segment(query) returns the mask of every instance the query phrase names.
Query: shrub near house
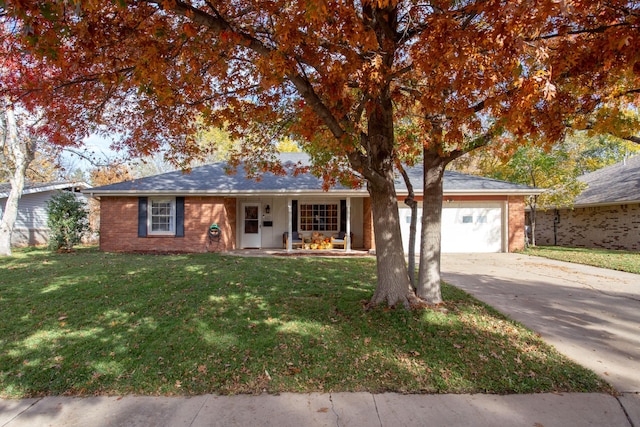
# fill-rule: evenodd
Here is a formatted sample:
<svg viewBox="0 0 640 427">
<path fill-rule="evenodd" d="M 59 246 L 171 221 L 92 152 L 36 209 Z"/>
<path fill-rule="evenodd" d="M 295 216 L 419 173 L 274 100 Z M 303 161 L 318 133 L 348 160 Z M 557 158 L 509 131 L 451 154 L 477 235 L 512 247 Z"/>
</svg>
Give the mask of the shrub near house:
<svg viewBox="0 0 640 427">
<path fill-rule="evenodd" d="M 47 202 L 48 220 L 48 225 L 50 229 L 49 244 L 49 248 L 53 250 L 60 250 L 58 249 L 70 250 L 81 241 L 84 235 L 89 231 L 88 212 L 86 208 L 86 204 L 78 199 L 73 193 L 67 192 L 58 192 Z"/>
</svg>

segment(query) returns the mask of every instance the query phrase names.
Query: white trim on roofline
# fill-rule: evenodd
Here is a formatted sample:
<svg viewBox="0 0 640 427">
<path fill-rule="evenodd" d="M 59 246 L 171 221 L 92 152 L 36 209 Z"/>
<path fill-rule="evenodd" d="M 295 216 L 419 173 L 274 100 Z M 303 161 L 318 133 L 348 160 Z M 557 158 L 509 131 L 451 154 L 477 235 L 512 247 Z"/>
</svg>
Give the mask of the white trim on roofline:
<svg viewBox="0 0 640 427">
<path fill-rule="evenodd" d="M 571 210 L 579 208 L 599 207 L 610 206 L 624 205 L 631 204 L 640 204 L 640 198 L 635 200 L 625 200 L 604 202 L 592 203 L 579 204 L 575 204 L 572 206 L 562 206 L 553 208 L 549 208 L 546 210 L 556 209 Z"/>
<path fill-rule="evenodd" d="M 231 190 L 222 191 L 218 190 L 185 190 L 181 191 L 177 190 L 151 190 L 147 191 L 141 190 L 113 191 L 94 191 L 90 189 L 81 192 L 92 197 L 109 196 L 109 197 L 136 196 L 153 196 L 157 195 L 170 196 L 207 196 L 238 197 L 259 196 L 263 197 L 274 196 L 324 196 L 347 197 L 368 197 L 370 193 L 365 189 L 343 190 L 331 190 L 327 191 L 317 190 L 294 190 L 290 189 L 282 190 L 245 190 L 241 191 Z M 521 196 L 541 194 L 543 190 L 535 189 L 490 189 L 468 190 L 452 190 L 443 192 L 443 196 L 449 196 L 453 195 L 462 196 L 501 196 L 517 195 Z M 406 195 L 407 191 L 401 191 L 396 194 L 401 197 Z M 422 196 L 422 191 L 416 191 L 416 196 Z"/>
<path fill-rule="evenodd" d="M 526 189 L 488 189 L 466 190 L 444 190 L 443 193 L 444 196 L 451 195 L 463 195 L 467 196 L 490 195 L 519 195 L 523 196 L 530 195 L 537 195 L 542 194 L 545 190 L 538 189 L 534 188 L 530 188 Z M 404 194 L 403 192 L 398 194 Z"/>
<path fill-rule="evenodd" d="M 322 196 L 367 197 L 369 193 L 365 190 L 337 190 L 333 191 L 309 190 L 288 190 L 259 190 L 251 191 L 245 190 L 241 191 L 231 190 L 224 191 L 216 190 L 202 191 L 204 190 L 152 190 L 146 191 L 140 190 L 118 191 L 102 191 L 82 190 L 83 193 L 92 197 L 109 196 L 153 196 L 157 195 L 172 196 L 207 196 L 236 197 L 259 196 L 263 197 L 272 196 L 305 195 L 303 196 Z"/>
<path fill-rule="evenodd" d="M 90 188 L 89 184 L 82 182 L 64 182 L 62 183 L 58 183 L 51 185 L 45 185 L 32 188 L 25 188 L 22 193 L 22 195 L 34 194 L 44 192 L 58 190 L 70 187 L 80 187 L 82 192 L 84 192 L 84 189 Z M 9 196 L 9 192 L 0 192 L 0 198 L 6 198 Z"/>
</svg>

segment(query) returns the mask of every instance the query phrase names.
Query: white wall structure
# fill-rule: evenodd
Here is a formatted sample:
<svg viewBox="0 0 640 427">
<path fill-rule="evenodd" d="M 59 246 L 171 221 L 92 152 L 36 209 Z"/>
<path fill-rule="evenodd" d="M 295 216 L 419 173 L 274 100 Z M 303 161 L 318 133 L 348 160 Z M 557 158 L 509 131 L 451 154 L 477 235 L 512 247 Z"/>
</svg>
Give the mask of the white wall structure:
<svg viewBox="0 0 640 427">
<path fill-rule="evenodd" d="M 505 252 L 503 234 L 507 227 L 504 222 L 507 215 L 503 215 L 504 203 L 497 202 L 444 202 L 442 216 L 442 238 L 441 247 L 443 253 L 466 253 L 499 252 Z M 408 252 L 408 248 L 411 212 L 409 208 L 400 206 L 401 231 L 403 238 L 403 246 L 406 254 Z M 420 252 L 420 224 L 422 213 L 422 205 L 418 210 L 418 218 L 415 254 Z"/>
<path fill-rule="evenodd" d="M 23 246 L 47 244 L 48 240 L 49 229 L 47 223 L 48 219 L 47 208 L 47 202 L 55 195 L 57 191 L 73 191 L 78 198 L 86 202 L 88 198 L 79 191 L 89 187 L 87 183 L 63 182 L 56 182 L 54 183 L 38 183 L 26 184 L 21 198 L 18 204 L 18 214 L 12 236 L 12 246 L 18 247 Z M 2 215 L 9 191 L 8 184 L 0 184 L 0 216 Z"/>
</svg>

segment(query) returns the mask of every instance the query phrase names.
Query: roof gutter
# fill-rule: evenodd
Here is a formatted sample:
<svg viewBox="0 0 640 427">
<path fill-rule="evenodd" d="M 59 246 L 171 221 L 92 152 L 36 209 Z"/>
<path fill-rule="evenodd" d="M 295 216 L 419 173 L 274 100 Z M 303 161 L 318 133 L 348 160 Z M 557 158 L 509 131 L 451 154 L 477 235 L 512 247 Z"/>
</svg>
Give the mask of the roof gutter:
<svg viewBox="0 0 640 427">
<path fill-rule="evenodd" d="M 89 188 L 89 184 L 82 182 L 70 182 L 66 183 L 60 183 L 53 185 L 45 185 L 36 187 L 28 188 L 23 189 L 21 194 L 22 196 L 31 194 L 35 194 L 50 191 L 59 190 L 71 187 L 76 188 L 80 188 L 81 192 L 85 194 L 85 189 Z M 6 198 L 9 196 L 9 192 L 0 192 L 0 198 Z"/>
<path fill-rule="evenodd" d="M 493 189 L 489 190 L 485 189 L 473 190 L 443 190 L 443 196 L 502 196 L 506 195 L 521 196 L 537 195 L 542 194 L 545 190 L 532 188 L 530 189 L 518 189 L 514 190 L 500 189 Z M 409 193 L 405 190 L 396 192 L 399 195 L 406 195 Z M 415 191 L 416 196 L 423 195 L 422 191 Z"/>
<path fill-rule="evenodd" d="M 294 190 L 289 189 L 285 190 L 276 190 L 262 191 L 258 190 L 252 191 L 221 191 L 217 190 L 213 191 L 191 190 L 178 191 L 174 190 L 152 190 L 148 191 L 140 190 L 116 191 L 97 191 L 86 190 L 82 192 L 93 197 L 107 196 L 112 197 L 149 196 L 184 196 L 231 197 L 241 197 L 258 196 L 265 197 L 295 195 L 312 196 L 325 196 L 362 197 L 368 196 L 367 190 L 338 190 L 332 191 L 304 190 Z"/>
<path fill-rule="evenodd" d="M 640 199 L 636 200 L 627 200 L 613 201 L 593 203 L 577 204 L 570 206 L 562 206 L 551 208 L 552 209 L 570 209 L 572 210 L 578 208 L 600 207 L 617 205 L 636 204 L 640 204 Z"/>
<path fill-rule="evenodd" d="M 352 190 L 331 190 L 327 191 L 315 190 L 295 190 L 287 189 L 279 190 L 227 191 L 213 190 L 209 191 L 195 190 L 186 190 L 182 191 L 172 190 L 152 190 L 148 191 L 140 190 L 114 191 L 93 191 L 90 189 L 81 191 L 93 197 L 107 196 L 112 197 L 153 196 L 182 196 L 229 197 L 245 197 L 258 196 L 262 197 L 287 196 L 315 196 L 320 197 L 324 196 L 347 197 L 368 197 L 369 193 L 366 189 Z M 521 196 L 536 195 L 540 194 L 545 190 L 533 189 L 503 190 L 452 190 L 443 192 L 443 196 L 451 195 L 464 196 L 485 196 L 489 195 L 502 196 L 508 195 Z M 409 193 L 405 190 L 401 190 L 397 192 L 397 196 L 405 196 Z M 416 196 L 421 196 L 423 191 L 416 191 Z"/>
</svg>

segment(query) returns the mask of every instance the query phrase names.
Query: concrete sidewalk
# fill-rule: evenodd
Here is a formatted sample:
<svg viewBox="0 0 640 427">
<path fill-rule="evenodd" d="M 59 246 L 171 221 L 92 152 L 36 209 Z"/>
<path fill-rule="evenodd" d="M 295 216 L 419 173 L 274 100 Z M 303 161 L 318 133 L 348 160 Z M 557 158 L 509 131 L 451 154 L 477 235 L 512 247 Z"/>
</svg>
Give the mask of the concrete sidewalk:
<svg viewBox="0 0 640 427">
<path fill-rule="evenodd" d="M 483 427 L 542 426 L 546 427 L 595 426 L 624 426 L 635 427 L 640 425 L 640 405 L 628 396 L 618 398 L 604 394 L 548 394 L 526 395 L 415 395 L 355 393 L 320 394 L 286 394 L 276 396 L 270 395 L 248 396 L 224 396 L 206 395 L 189 398 L 171 397 L 105 397 L 83 398 L 47 397 L 40 399 L 15 400 L 0 400 L 0 427 L 49 426 L 53 427 L 160 426 L 174 427 L 223 426 L 394 426 L 474 426 Z"/>
</svg>

